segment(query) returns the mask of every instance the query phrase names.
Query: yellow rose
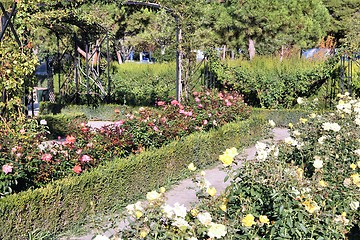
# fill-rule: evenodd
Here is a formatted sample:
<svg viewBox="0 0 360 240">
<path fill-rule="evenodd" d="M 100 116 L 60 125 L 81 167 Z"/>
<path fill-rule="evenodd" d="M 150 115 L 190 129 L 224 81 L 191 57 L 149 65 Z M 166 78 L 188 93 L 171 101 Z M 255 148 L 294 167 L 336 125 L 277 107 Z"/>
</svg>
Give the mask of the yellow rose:
<svg viewBox="0 0 360 240">
<path fill-rule="evenodd" d="M 158 199 L 159 197 L 160 199 L 161 194 L 160 194 L 156 191 L 150 191 L 152 192 L 148 192 L 146 196 L 147 200 L 149 201 L 153 201 Z"/>
<path fill-rule="evenodd" d="M 200 212 L 196 209 L 193 209 L 190 211 L 193 216 L 196 217 L 199 213 Z"/>
<path fill-rule="evenodd" d="M 354 184 L 359 187 L 360 187 L 360 176 L 357 172 L 356 174 L 352 174 L 351 176 L 351 180 L 352 179 Z"/>
<path fill-rule="evenodd" d="M 312 214 L 313 213 L 316 211 L 320 210 L 320 208 L 316 203 L 316 202 L 309 200 L 307 200 L 302 203 L 305 207 L 305 208 L 308 212 Z"/>
<path fill-rule="evenodd" d="M 220 204 L 220 209 L 225 212 L 226 212 L 227 208 L 226 204 L 222 204 L 221 206 Z"/>
<path fill-rule="evenodd" d="M 357 166 L 355 165 L 357 164 L 350 164 L 350 168 L 353 170 L 355 170 Z"/>
<path fill-rule="evenodd" d="M 142 230 L 140 232 L 140 237 L 143 238 L 144 238 L 148 235 L 148 231 Z"/>
<path fill-rule="evenodd" d="M 300 118 L 299 121 L 304 124 L 308 121 L 306 118 Z"/>
<path fill-rule="evenodd" d="M 165 193 L 166 189 L 164 187 L 160 187 L 160 191 L 159 189 L 160 193 Z"/>
<path fill-rule="evenodd" d="M 299 179 L 302 179 L 303 177 L 304 170 L 302 168 L 298 168 L 296 171 L 297 175 Z"/>
<path fill-rule="evenodd" d="M 319 182 L 319 186 L 324 187 L 328 186 L 327 185 L 327 184 L 324 180 L 320 180 Z"/>
<path fill-rule="evenodd" d="M 138 219 L 142 217 L 143 215 L 144 214 L 140 211 L 136 211 L 135 214 L 136 218 Z"/>
<path fill-rule="evenodd" d="M 217 192 L 215 188 L 213 187 L 211 187 L 207 189 L 207 193 L 211 196 L 215 196 L 216 192 Z"/>
<path fill-rule="evenodd" d="M 234 146 L 233 148 L 227 149 L 225 150 L 224 154 L 227 155 L 231 156 L 233 158 L 239 154 L 236 148 Z"/>
<path fill-rule="evenodd" d="M 291 123 L 289 123 L 289 127 L 292 128 L 293 128 L 293 124 Z"/>
<path fill-rule="evenodd" d="M 265 215 L 261 215 L 259 218 L 260 223 L 269 224 L 270 222 L 267 216 Z"/>
<path fill-rule="evenodd" d="M 247 214 L 241 221 L 243 226 L 247 227 L 251 227 L 254 223 L 255 225 L 254 216 L 251 214 Z"/>
<path fill-rule="evenodd" d="M 228 166 L 232 164 L 233 160 L 233 157 L 230 156 L 226 154 L 221 155 L 219 156 L 219 160 L 223 163 L 224 166 Z"/>
<path fill-rule="evenodd" d="M 188 169 L 191 171 L 195 171 L 197 169 L 193 163 L 191 163 L 188 165 Z"/>
</svg>

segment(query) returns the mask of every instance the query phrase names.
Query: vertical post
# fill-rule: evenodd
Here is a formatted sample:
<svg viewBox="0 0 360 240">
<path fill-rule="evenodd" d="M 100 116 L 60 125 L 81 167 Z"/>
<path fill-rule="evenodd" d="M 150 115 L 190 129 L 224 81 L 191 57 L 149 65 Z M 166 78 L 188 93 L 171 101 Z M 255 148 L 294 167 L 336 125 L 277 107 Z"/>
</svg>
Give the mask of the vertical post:
<svg viewBox="0 0 360 240">
<path fill-rule="evenodd" d="M 89 76 L 89 46 L 88 39 L 86 39 L 86 44 L 85 48 L 86 54 L 86 88 L 87 92 L 86 94 L 87 100 L 87 104 L 90 105 L 90 93 Z"/>
<path fill-rule="evenodd" d="M 108 30 L 106 34 L 107 42 L 107 75 L 108 79 L 107 90 L 107 103 L 110 103 L 111 101 L 111 85 L 110 68 L 110 54 L 109 50 L 110 46 L 109 39 L 109 35 Z"/>
<path fill-rule="evenodd" d="M 79 80 L 78 65 L 77 67 L 78 63 L 79 59 L 78 60 L 77 43 L 77 39 L 75 33 L 74 36 L 74 64 L 75 84 L 75 103 L 78 104 L 79 102 Z"/>
<path fill-rule="evenodd" d="M 345 61 L 345 56 L 347 55 L 342 55 L 341 58 L 341 68 L 340 72 L 341 70 L 340 76 L 341 80 L 340 85 L 342 93 L 343 95 L 344 93 L 344 79 L 345 75 L 344 77 L 345 73 L 344 75 Z"/>
<path fill-rule="evenodd" d="M 61 71 L 60 56 L 61 58 L 60 53 L 60 41 L 59 36 L 60 35 L 56 34 L 57 40 L 57 61 L 58 77 L 58 88 L 59 94 L 60 96 L 61 88 Z"/>
<path fill-rule="evenodd" d="M 181 42 L 181 38 L 182 38 L 181 34 L 181 30 L 179 22 L 178 16 L 175 16 L 176 26 L 176 40 L 177 44 L 176 61 L 176 97 L 177 101 L 181 102 L 182 92 L 182 59 Z"/>
<path fill-rule="evenodd" d="M 351 87 L 352 83 L 352 56 L 349 56 L 348 61 L 348 84 L 347 82 L 348 88 L 348 92 L 351 96 L 352 90 L 352 85 Z"/>
</svg>

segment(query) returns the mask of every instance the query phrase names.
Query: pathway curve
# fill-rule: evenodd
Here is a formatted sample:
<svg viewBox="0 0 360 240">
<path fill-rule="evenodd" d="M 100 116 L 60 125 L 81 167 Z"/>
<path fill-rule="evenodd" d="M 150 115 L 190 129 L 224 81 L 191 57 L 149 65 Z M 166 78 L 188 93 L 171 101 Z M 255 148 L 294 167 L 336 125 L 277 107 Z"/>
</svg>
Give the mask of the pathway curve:
<svg viewBox="0 0 360 240">
<path fill-rule="evenodd" d="M 176 203 L 182 204 L 187 207 L 191 207 L 193 203 L 196 203 L 197 199 L 195 190 L 191 188 L 194 186 L 192 179 L 186 179 L 181 181 L 172 188 L 165 193 L 166 199 L 166 203 L 172 206 Z M 221 164 L 215 167 L 204 171 L 206 179 L 210 182 L 212 186 L 216 188 L 218 194 L 224 191 L 229 184 L 229 182 L 223 182 L 226 174 L 223 170 L 222 172 Z M 274 128 L 272 131 L 272 139 L 261 140 L 261 142 L 278 142 L 283 140 L 289 136 L 287 129 L 281 128 Z M 242 159 L 251 160 L 255 159 L 256 149 L 254 145 L 248 148 L 247 148 L 239 155 L 238 159 Z M 88 235 L 79 237 L 62 238 L 61 240 L 90 240 L 94 238 L 94 234 L 90 233 Z M 110 237 L 114 234 L 114 230 L 109 230 L 103 234 Z M 239 161 L 236 167 L 241 167 L 241 162 Z M 121 228 L 121 226 L 118 227 Z"/>
</svg>

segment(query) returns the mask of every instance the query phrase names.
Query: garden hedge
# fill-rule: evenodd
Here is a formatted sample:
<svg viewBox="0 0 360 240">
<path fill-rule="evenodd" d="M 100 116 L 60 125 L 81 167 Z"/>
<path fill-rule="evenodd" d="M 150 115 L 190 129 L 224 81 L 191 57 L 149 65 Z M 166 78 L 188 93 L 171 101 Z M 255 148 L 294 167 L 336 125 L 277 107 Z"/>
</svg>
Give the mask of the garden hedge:
<svg viewBox="0 0 360 240">
<path fill-rule="evenodd" d="M 277 127 L 288 127 L 289 123 L 296 123 L 298 122 L 300 118 L 307 118 L 310 113 L 312 113 L 307 110 L 297 109 L 283 109 L 273 110 L 269 109 L 253 108 L 252 111 L 253 114 L 261 116 L 267 120 L 272 120 L 275 122 Z"/>
<path fill-rule="evenodd" d="M 72 126 L 74 126 L 78 125 L 83 122 L 87 122 L 88 120 L 84 113 L 69 113 L 65 114 L 47 115 L 42 115 L 38 117 L 40 121 L 42 119 L 46 120 L 48 128 L 49 128 L 50 136 L 48 137 L 56 138 L 60 135 L 62 137 L 72 133 L 74 129 L 73 128 Z"/>
<path fill-rule="evenodd" d="M 70 177 L 53 183 L 44 188 L 12 195 L 0 199 L 0 239 L 25 239 L 28 233 L 34 230 L 39 229 L 43 231 L 60 232 L 70 228 L 75 224 L 86 221 L 91 213 L 107 213 L 111 212 L 120 206 L 124 206 L 142 196 L 148 191 L 165 184 L 172 180 L 181 178 L 186 175 L 186 166 L 191 162 L 198 166 L 206 167 L 217 161 L 218 155 L 228 147 L 236 147 L 240 149 L 252 143 L 265 133 L 264 128 L 266 121 L 261 117 L 254 117 L 243 122 L 231 123 L 225 126 L 207 133 L 196 133 L 156 150 L 146 151 L 138 155 L 133 155 L 127 158 L 115 160 L 77 177 Z"/>
</svg>

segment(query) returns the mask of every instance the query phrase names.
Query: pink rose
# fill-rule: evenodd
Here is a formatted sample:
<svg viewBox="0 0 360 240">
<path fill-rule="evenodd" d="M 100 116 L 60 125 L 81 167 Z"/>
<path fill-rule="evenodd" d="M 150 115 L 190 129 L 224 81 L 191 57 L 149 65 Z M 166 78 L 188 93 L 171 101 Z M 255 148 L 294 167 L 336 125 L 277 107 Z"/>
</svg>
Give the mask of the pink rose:
<svg viewBox="0 0 360 240">
<path fill-rule="evenodd" d="M 122 120 L 118 120 L 120 121 L 115 122 L 114 126 L 115 124 L 115 127 L 118 127 L 124 124 L 124 121 Z"/>
<path fill-rule="evenodd" d="M 83 162 L 90 162 L 91 161 L 91 157 L 87 155 L 82 155 L 80 161 Z"/>
<path fill-rule="evenodd" d="M 166 104 L 164 101 L 158 101 L 157 104 L 158 106 L 162 106 Z"/>
<path fill-rule="evenodd" d="M 179 105 L 179 102 L 176 100 L 172 100 L 171 103 L 171 105 L 175 106 Z"/>
<path fill-rule="evenodd" d="M 41 158 L 42 160 L 47 162 L 51 161 L 52 157 L 52 155 L 50 154 L 43 154 Z"/>
<path fill-rule="evenodd" d="M 82 170 L 81 166 L 77 165 L 75 167 L 74 165 L 73 171 L 78 174 L 79 174 L 83 171 Z"/>
<path fill-rule="evenodd" d="M 2 171 L 6 174 L 11 173 L 13 169 L 14 168 L 10 165 L 6 164 L 2 166 Z"/>
</svg>

